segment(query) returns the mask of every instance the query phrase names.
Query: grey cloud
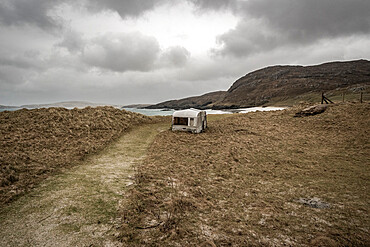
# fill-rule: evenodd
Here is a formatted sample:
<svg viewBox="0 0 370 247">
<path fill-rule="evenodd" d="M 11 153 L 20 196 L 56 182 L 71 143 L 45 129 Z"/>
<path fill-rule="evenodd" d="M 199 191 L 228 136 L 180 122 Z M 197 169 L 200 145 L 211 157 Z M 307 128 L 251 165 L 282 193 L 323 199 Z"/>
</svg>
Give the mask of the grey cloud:
<svg viewBox="0 0 370 247">
<path fill-rule="evenodd" d="M 219 9 L 223 8 L 234 7 L 236 4 L 237 0 L 187 0 L 191 2 L 196 6 L 201 9 Z"/>
<path fill-rule="evenodd" d="M 71 31 L 67 31 L 63 36 L 63 40 L 57 44 L 57 46 L 64 47 L 70 52 L 73 53 L 78 52 L 82 50 L 85 44 L 85 42 L 81 34 L 75 31 L 69 30 Z"/>
<path fill-rule="evenodd" d="M 266 0 L 249 0 L 240 4 L 239 15 L 244 16 L 236 28 L 218 37 L 218 42 L 223 45 L 219 53 L 226 54 L 230 54 L 234 56 L 244 56 L 263 51 L 267 51 L 279 47 L 307 45 L 322 39 L 329 39 L 343 36 L 369 34 L 370 30 L 370 2 L 366 0 L 280 0 L 273 1 Z"/>
<path fill-rule="evenodd" d="M 67 70 L 54 70 L 33 76 L 27 84 L 15 85 L 5 85 L 1 83 L 1 68 L 0 71 L 0 104 L 9 105 L 18 105 L 34 103 L 47 103 L 70 100 L 81 100 L 93 102 L 97 102 L 119 104 L 146 103 L 156 103 L 173 98 L 180 98 L 192 95 L 197 95 L 212 90 L 212 86 L 207 83 L 169 81 L 167 77 L 163 75 L 162 71 L 156 71 L 153 73 L 138 73 L 138 72 L 123 74 L 108 74 L 96 75 Z M 12 79 L 18 80 L 16 77 Z"/>
<path fill-rule="evenodd" d="M 89 0 L 88 4 L 88 8 L 93 11 L 101 11 L 103 7 L 103 9 L 108 9 L 116 11 L 122 18 L 139 16 L 141 14 L 163 4 L 174 4 L 174 1 L 166 0 L 124 0 L 126 1 L 118 0 L 103 0 L 105 1 L 97 0 Z M 193 4 L 200 10 L 215 10 L 232 7 L 236 5 L 237 0 L 185 0 Z"/>
<path fill-rule="evenodd" d="M 118 0 L 103 0 L 105 1 L 97 0 L 90 0 L 88 4 L 89 9 L 95 11 L 101 11 L 102 7 L 104 9 L 108 9 L 117 11 L 119 15 L 123 18 L 127 17 L 128 16 L 137 16 L 148 10 L 152 9 L 156 6 L 166 1 L 162 0 L 124 0 L 126 1 Z"/>
<path fill-rule="evenodd" d="M 160 66 L 168 66 L 172 67 L 173 66 L 177 67 L 181 67 L 185 65 L 190 57 L 190 52 L 186 49 L 184 47 L 176 46 L 175 47 L 171 47 L 164 51 L 160 59 Z"/>
<path fill-rule="evenodd" d="M 200 95 L 204 93 L 219 90 L 227 90 L 232 83 L 246 73 L 269 65 L 284 64 L 318 64 L 325 61 L 358 59 L 365 54 L 370 54 L 368 43 L 369 38 L 357 41 L 348 45 L 339 38 L 333 41 L 328 40 L 321 44 L 317 44 L 300 49 L 276 50 L 269 53 L 261 53 L 249 58 L 240 58 L 220 57 L 213 61 L 194 59 L 198 62 L 188 61 L 186 66 L 178 71 L 172 70 L 156 70 L 149 73 L 134 72 L 118 73 L 105 73 L 99 74 L 76 70 L 70 67 L 55 69 L 36 74 L 29 71 L 13 68 L 0 68 L 0 104 L 7 105 L 17 105 L 33 103 L 47 103 L 70 100 L 82 100 L 94 102 L 102 102 L 120 104 L 143 103 L 156 103 L 171 99 L 182 98 L 194 95 Z M 330 46 L 336 49 L 326 49 Z M 345 38 L 350 41 L 352 37 Z M 15 83 L 25 83 L 19 85 Z"/>
<path fill-rule="evenodd" d="M 22 69 L 10 66 L 11 67 L 4 66 L 0 66 L 0 91 L 10 88 L 14 88 L 15 85 L 22 84 L 24 81 L 25 71 Z"/>
<path fill-rule="evenodd" d="M 217 42 L 223 46 L 221 49 L 212 49 L 213 53 L 217 54 L 226 55 L 232 55 L 236 57 L 242 57 L 251 54 L 272 49 L 288 41 L 285 36 L 280 36 L 275 33 L 266 26 L 262 21 L 258 20 L 246 21 L 248 20 L 244 20 L 239 22 L 235 29 L 233 29 L 222 35 L 217 38 Z"/>
<path fill-rule="evenodd" d="M 62 1 L 58 0 L 56 1 L 42 0 L 2 0 L 0 3 L 0 23 L 7 25 L 19 25 L 28 24 L 35 25 L 44 29 L 48 29 L 57 27 L 60 23 L 48 15 L 48 11 Z"/>
<path fill-rule="evenodd" d="M 80 5 L 85 3 L 87 8 L 91 11 L 98 12 L 105 10 L 111 10 L 116 11 L 122 18 L 139 16 L 146 11 L 149 11 L 162 4 L 174 4 L 169 0 L 103 0 L 85 0 L 87 1 L 79 0 L 75 1 L 67 0 L 0 0 L 0 23 L 7 25 L 23 25 L 25 24 L 37 26 L 41 28 L 50 30 L 62 26 L 62 23 L 57 16 L 50 16 L 48 12 L 60 4 L 64 3 Z M 219 9 L 235 5 L 236 0 L 186 0 L 192 3 L 200 9 Z"/>
<path fill-rule="evenodd" d="M 86 45 L 83 51 L 83 61 L 89 65 L 95 67 L 118 72 L 133 71 L 149 71 L 154 66 L 160 51 L 159 45 L 156 39 L 151 37 L 146 36 L 139 33 L 134 33 L 126 34 L 123 33 L 119 34 L 108 34 L 100 37 L 94 40 L 89 44 Z"/>
<path fill-rule="evenodd" d="M 34 60 L 32 60 L 22 57 L 16 56 L 12 56 L 14 57 L 1 57 L 0 60 L 0 66 L 3 67 L 14 67 L 24 69 L 37 68 L 40 66 L 36 66 L 34 62 Z"/>
<path fill-rule="evenodd" d="M 367 0 L 278 0 L 274 1 L 266 0 L 251 0 L 244 3 L 243 9 L 247 14 L 256 18 L 261 18 L 265 20 L 273 27 L 285 32 L 289 32 L 293 34 L 299 39 L 310 38 L 310 36 L 320 37 L 321 36 L 334 36 L 346 34 L 361 33 L 370 33 L 370 2 Z"/>
<path fill-rule="evenodd" d="M 10 69 L 8 68 L 13 67 L 19 69 L 27 70 L 29 69 L 38 71 L 44 69 L 45 65 L 44 61 L 40 58 L 40 54 L 38 52 L 34 51 L 30 51 L 18 54 L 16 54 L 8 52 L 0 51 L 0 68 L 5 68 Z"/>
</svg>

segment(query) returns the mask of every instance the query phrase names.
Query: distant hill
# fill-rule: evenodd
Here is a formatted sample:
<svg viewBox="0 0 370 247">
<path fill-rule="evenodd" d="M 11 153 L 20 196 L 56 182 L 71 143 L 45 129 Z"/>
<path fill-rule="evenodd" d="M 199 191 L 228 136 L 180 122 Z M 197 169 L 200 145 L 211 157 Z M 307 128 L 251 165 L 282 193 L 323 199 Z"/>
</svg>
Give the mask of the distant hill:
<svg viewBox="0 0 370 247">
<path fill-rule="evenodd" d="M 142 109 L 147 107 L 151 105 L 152 104 L 129 104 L 131 105 L 126 105 L 121 107 L 122 109 L 127 108 L 133 108 Z"/>
<path fill-rule="evenodd" d="M 222 91 L 210 93 L 204 95 L 177 100 L 173 100 L 153 105 L 147 108 L 164 108 L 181 109 L 193 107 L 201 109 L 205 109 L 209 108 L 214 109 L 237 108 L 249 107 L 265 105 L 283 101 L 303 98 L 308 95 L 319 95 L 320 92 L 329 92 L 345 90 L 364 90 L 368 91 L 370 84 L 370 61 L 364 60 L 355 60 L 357 61 L 333 62 L 312 66 L 273 66 L 261 69 L 247 74 L 234 82 L 227 92 Z"/>
<path fill-rule="evenodd" d="M 90 106 L 92 107 L 103 106 L 112 106 L 114 105 L 98 103 L 94 103 L 82 101 L 67 101 L 65 102 L 61 102 L 46 104 L 37 104 L 23 105 L 19 107 L 24 108 L 44 108 L 55 107 L 72 108 L 76 107 L 78 108 L 82 108 Z"/>
<path fill-rule="evenodd" d="M 10 106 L 0 105 L 0 109 L 8 109 L 19 108 L 16 106 Z"/>
<path fill-rule="evenodd" d="M 17 106 L 8 106 L 0 105 L 0 110 L 10 110 L 15 109 L 13 110 L 25 108 L 30 109 L 48 108 L 53 107 L 72 108 L 84 108 L 89 106 L 92 107 L 103 106 L 107 106 L 120 107 L 120 106 L 108 104 L 98 103 L 94 103 L 82 101 L 67 101 L 65 102 L 61 102 L 45 104 L 32 104 Z"/>
<path fill-rule="evenodd" d="M 163 108 L 172 109 L 179 109 L 192 108 L 205 109 L 211 105 L 213 105 L 223 100 L 227 92 L 223 91 L 216 91 L 218 92 L 213 92 L 209 93 L 199 96 L 191 97 L 183 99 L 177 100 L 172 100 L 157 104 L 146 107 L 146 108 L 151 109 L 159 109 Z"/>
</svg>

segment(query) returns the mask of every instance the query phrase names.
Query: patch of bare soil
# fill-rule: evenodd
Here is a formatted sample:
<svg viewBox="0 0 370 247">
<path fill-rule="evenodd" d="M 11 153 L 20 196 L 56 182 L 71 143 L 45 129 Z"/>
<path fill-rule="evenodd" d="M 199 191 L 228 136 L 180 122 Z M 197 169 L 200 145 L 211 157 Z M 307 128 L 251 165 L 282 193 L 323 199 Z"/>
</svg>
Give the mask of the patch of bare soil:
<svg viewBox="0 0 370 247">
<path fill-rule="evenodd" d="M 119 211 L 119 204 L 124 202 L 126 195 L 126 188 L 133 184 L 134 167 L 141 161 L 145 155 L 148 147 L 158 132 L 168 127 L 168 124 L 158 123 L 160 124 L 145 124 L 128 131 L 115 141 L 96 154 L 90 155 L 78 165 L 66 170 L 43 181 L 30 192 L 0 209 L 0 246 L 97 246 L 122 246 L 117 237 L 119 233 L 118 229 L 121 221 Z"/>
<path fill-rule="evenodd" d="M 135 179 L 135 185 L 131 190 L 129 199 L 124 207 L 121 240 L 129 246 L 253 246 L 257 245 L 276 246 L 366 246 L 370 241 L 370 222 L 369 218 L 370 202 L 370 147 L 369 143 L 370 119 L 370 104 L 333 104 L 323 114 L 294 119 L 293 115 L 304 107 L 277 112 L 260 112 L 221 117 L 217 116 L 217 121 L 210 119 L 209 128 L 206 132 L 198 135 L 167 131 L 159 134 L 151 147 L 147 159 L 139 166 Z"/>
<path fill-rule="evenodd" d="M 93 153 L 100 149 L 134 125 L 153 122 L 151 118 L 138 114 L 116 109 L 112 107 L 99 107 L 95 108 L 87 107 L 88 108 L 68 110 L 63 108 L 36 109 L 32 110 L 24 109 L 12 112 L 0 112 L 0 205 L 10 201 L 32 188 L 55 171 L 61 168 L 68 167 L 75 162 L 84 158 L 88 154 Z"/>
</svg>

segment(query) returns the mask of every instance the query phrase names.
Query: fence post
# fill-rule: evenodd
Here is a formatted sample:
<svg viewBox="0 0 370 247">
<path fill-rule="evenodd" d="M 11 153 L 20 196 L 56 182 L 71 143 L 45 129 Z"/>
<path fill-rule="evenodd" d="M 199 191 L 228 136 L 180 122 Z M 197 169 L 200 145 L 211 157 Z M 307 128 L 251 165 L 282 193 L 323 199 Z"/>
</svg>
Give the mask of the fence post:
<svg viewBox="0 0 370 247">
<path fill-rule="evenodd" d="M 323 91 L 322 93 L 322 97 L 321 102 L 322 105 L 325 101 L 326 104 L 329 104 L 329 102 L 334 104 L 334 102 L 332 101 L 324 95 Z"/>
<path fill-rule="evenodd" d="M 343 91 L 342 96 L 342 102 L 344 102 L 345 94 Z"/>
<path fill-rule="evenodd" d="M 360 95 L 360 103 L 363 103 L 363 92 L 361 92 Z"/>
<path fill-rule="evenodd" d="M 324 100 L 324 93 L 322 92 L 321 104 L 323 104 Z"/>
</svg>

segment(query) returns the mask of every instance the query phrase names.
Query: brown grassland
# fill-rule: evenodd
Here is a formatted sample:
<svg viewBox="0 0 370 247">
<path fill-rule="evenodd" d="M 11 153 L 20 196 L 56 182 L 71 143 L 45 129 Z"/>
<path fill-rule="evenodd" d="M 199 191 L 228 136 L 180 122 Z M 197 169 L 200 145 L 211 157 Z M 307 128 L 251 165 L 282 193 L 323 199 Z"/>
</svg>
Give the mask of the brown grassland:
<svg viewBox="0 0 370 247">
<path fill-rule="evenodd" d="M 179 132 L 166 131 L 159 134 L 151 146 L 146 160 L 137 168 L 135 181 L 126 204 L 122 206 L 123 223 L 120 237 L 122 242 L 130 246 L 253 246 L 257 245 L 334 246 L 364 246 L 370 243 L 370 222 L 369 218 L 370 202 L 370 150 L 369 142 L 370 120 L 370 104 L 347 103 L 331 105 L 323 114 L 301 118 L 294 118 L 294 113 L 303 106 L 277 112 L 261 112 L 223 116 L 211 116 L 208 130 L 198 135 Z M 310 198 L 318 204 L 305 204 Z"/>
<path fill-rule="evenodd" d="M 143 115 L 116 109 L 112 107 L 99 107 L 95 108 L 87 107 L 88 108 L 68 110 L 63 108 L 36 109 L 32 110 L 24 109 L 12 112 L 0 112 L 0 205 L 9 202 L 38 184 L 51 174 L 55 173 L 62 168 L 66 168 L 85 158 L 89 154 L 100 150 L 113 140 L 117 138 L 134 125 L 151 122 L 155 120 Z"/>
</svg>

